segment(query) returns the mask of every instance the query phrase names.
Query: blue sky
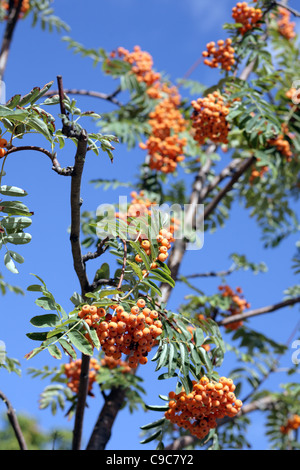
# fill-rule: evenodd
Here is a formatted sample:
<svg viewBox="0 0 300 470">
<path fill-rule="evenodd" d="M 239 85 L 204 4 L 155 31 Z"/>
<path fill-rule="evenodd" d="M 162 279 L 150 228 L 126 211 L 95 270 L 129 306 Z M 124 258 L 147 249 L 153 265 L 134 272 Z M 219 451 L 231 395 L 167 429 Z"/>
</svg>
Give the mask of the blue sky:
<svg viewBox="0 0 300 470">
<path fill-rule="evenodd" d="M 104 5 L 96 0 L 85 0 L 84 4 L 70 0 L 54 1 L 56 13 L 70 25 L 72 31 L 67 35 L 88 47 L 102 47 L 110 51 L 121 45 L 131 50 L 137 44 L 152 54 L 156 70 L 166 72 L 173 81 L 183 76 L 200 56 L 207 42 L 224 37 L 226 33 L 222 29 L 222 23 L 231 21 L 231 9 L 237 2 L 228 0 L 217 0 L 212 4 L 207 0 L 153 0 L 149 2 L 138 0 L 111 0 Z M 27 190 L 29 194 L 24 201 L 35 214 L 30 231 L 33 237 L 32 242 L 18 251 L 25 257 L 25 263 L 20 268 L 20 275 L 15 276 L 1 268 L 8 282 L 19 285 L 24 289 L 33 282 L 32 273 L 40 275 L 65 309 L 72 308 L 69 299 L 74 292 L 79 290 L 78 282 L 72 268 L 71 250 L 67 230 L 70 221 L 69 210 L 70 181 L 54 173 L 47 157 L 34 152 L 17 152 L 7 162 L 5 183 L 19 186 Z M 254 276 L 249 272 L 237 272 L 229 278 L 231 286 L 241 285 L 252 309 L 280 301 L 286 288 L 296 283 L 290 269 L 297 236 L 290 237 L 276 250 L 264 250 L 260 238 L 260 232 L 246 210 L 236 203 L 227 225 L 212 235 L 206 234 L 203 249 L 195 256 L 194 252 L 188 253 L 180 271 L 186 273 L 225 269 L 230 266 L 229 255 L 234 252 L 247 255 L 248 259 L 255 262 L 264 261 L 270 270 L 266 273 Z M 25 93 L 35 86 L 41 86 L 62 74 L 65 88 L 82 88 L 108 92 L 115 89 L 116 83 L 101 75 L 100 66 L 94 68 L 90 60 L 73 55 L 57 33 L 42 32 L 38 26 L 32 29 L 29 20 L 18 23 L 5 77 L 7 97 L 17 93 Z M 24 334 L 35 329 L 28 324 L 31 317 L 42 312 L 34 303 L 35 293 L 27 293 L 24 299 L 9 293 L 1 299 L 1 337 L 6 343 L 8 355 L 20 359 L 23 371 L 22 378 L 1 371 L 1 389 L 10 399 L 18 412 L 24 411 L 37 416 L 42 427 L 50 429 L 58 425 L 72 429 L 72 422 L 68 422 L 61 412 L 54 418 L 48 410 L 38 412 L 39 393 L 47 383 L 31 379 L 26 373 L 27 367 L 40 367 L 47 363 L 51 367 L 57 366 L 57 362 L 45 353 L 25 362 L 24 355 L 35 345 Z M 82 193 L 85 210 L 95 210 L 100 203 L 117 201 L 118 191 L 95 190 L 88 182 L 93 178 L 118 178 L 124 181 L 133 181 L 136 166 L 144 160 L 144 152 L 138 149 L 129 153 L 121 146 L 117 146 L 113 166 L 105 155 L 90 155 L 85 169 Z M 138 427 L 158 417 L 150 413 L 130 416 L 125 409 L 117 418 L 108 449 L 140 448 Z M 286 342 L 298 319 L 298 308 L 292 308 L 252 320 L 251 326 L 282 342 Z M 145 381 L 144 386 L 147 391 L 146 401 L 151 404 L 158 403 L 158 393 L 167 393 L 171 386 L 168 381 L 156 383 L 153 379 L 153 363 L 140 371 Z M 209 86 L 219 80 L 219 72 L 200 65 L 190 77 Z M 83 438 L 87 440 L 100 408 L 95 402 L 102 397 L 89 399 Z M 260 420 L 257 416 L 248 436 L 256 449 L 264 448 L 265 442 Z M 83 97 L 78 100 L 79 107 L 101 113 L 113 108 L 102 102 Z M 71 144 L 58 156 L 62 166 L 72 165 L 75 146 Z M 171 297 L 169 307 L 175 309 L 189 291 L 180 285 Z M 199 280 L 197 286 L 211 294 L 216 293 L 217 280 Z M 285 376 L 278 375 L 269 381 L 276 391 Z M 233 365 L 230 358 L 224 362 L 222 370 L 225 375 Z M 46 142 L 36 139 L 30 144 L 47 146 Z M 98 267 L 95 261 L 89 267 L 90 275 Z M 289 365 L 292 352 L 285 357 L 285 363 Z M 297 2 L 290 1 L 295 8 Z M 125 425 L 129 433 L 124 434 Z M 109 259 L 104 256 L 101 262 Z"/>
</svg>

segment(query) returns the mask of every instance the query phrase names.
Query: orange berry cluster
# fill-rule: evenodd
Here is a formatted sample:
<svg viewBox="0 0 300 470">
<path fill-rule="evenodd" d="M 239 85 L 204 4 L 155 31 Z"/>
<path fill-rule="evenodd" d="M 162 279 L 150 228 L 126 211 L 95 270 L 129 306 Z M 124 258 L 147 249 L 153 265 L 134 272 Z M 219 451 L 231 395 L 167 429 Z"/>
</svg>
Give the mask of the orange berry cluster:
<svg viewBox="0 0 300 470">
<path fill-rule="evenodd" d="M 2 158 L 6 155 L 6 151 L 5 148 L 7 145 L 7 140 L 3 138 L 0 138 L 0 158 Z"/>
<path fill-rule="evenodd" d="M 150 169 L 166 173 L 172 173 L 176 170 L 178 163 L 184 160 L 184 148 L 187 142 L 186 138 L 179 135 L 186 130 L 186 123 L 178 108 L 180 101 L 180 96 L 176 87 L 167 87 L 166 85 L 161 89 L 167 96 L 158 103 L 153 111 L 149 115 L 149 124 L 151 128 L 151 134 L 145 143 L 140 143 L 140 148 L 147 150 L 149 158 L 149 165 Z M 160 88 L 152 88 L 152 97 L 154 92 L 158 93 L 158 98 L 160 95 Z"/>
<path fill-rule="evenodd" d="M 279 17 L 277 21 L 278 29 L 279 33 L 283 36 L 288 40 L 293 39 L 297 36 L 294 30 L 296 25 L 295 22 L 291 22 L 290 19 L 291 14 L 287 9 L 279 7 L 278 11 L 279 15 Z"/>
<path fill-rule="evenodd" d="M 269 170 L 268 166 L 264 165 L 266 166 L 263 166 L 252 169 L 249 180 L 250 184 L 252 184 L 255 179 L 258 178 L 262 178 L 265 173 Z M 257 160 L 259 160 L 258 158 Z"/>
<path fill-rule="evenodd" d="M 154 262 L 157 260 L 165 262 L 169 256 L 168 251 L 171 247 L 172 242 L 174 242 L 173 234 L 173 230 L 175 230 L 175 226 L 171 226 L 169 231 L 163 228 L 159 232 L 156 238 L 159 246 L 159 253 L 157 257 L 151 265 L 151 269 L 154 269 L 158 267 L 157 263 Z M 141 247 L 147 255 L 151 255 L 151 244 L 150 240 L 141 238 L 140 236 L 139 240 Z M 135 259 L 137 263 L 138 262 L 142 262 L 140 255 L 136 255 Z M 143 274 L 146 274 L 146 271 L 143 271 Z"/>
<path fill-rule="evenodd" d="M 80 379 L 81 367 L 82 359 L 76 359 L 76 360 L 64 365 L 64 372 L 67 377 L 69 381 L 68 381 L 67 385 L 74 393 L 78 393 Z M 91 391 L 94 383 L 96 380 L 97 371 L 100 369 L 100 365 L 95 358 L 91 358 L 90 361 L 89 377 L 88 388 L 88 394 L 92 395 Z"/>
<path fill-rule="evenodd" d="M 282 134 L 278 135 L 276 138 L 268 140 L 268 144 L 271 146 L 275 146 L 279 153 L 280 153 L 285 157 L 287 162 L 290 162 L 292 159 L 293 153 L 291 149 L 289 141 L 284 138 L 284 134 L 288 133 L 287 132 L 287 128 L 285 124 L 282 127 Z"/>
<path fill-rule="evenodd" d="M 191 342 L 194 343 L 195 343 L 194 339 L 194 335 L 193 335 L 196 328 L 196 327 L 189 325 L 188 324 L 187 329 L 191 334 Z M 203 344 L 200 346 L 208 352 L 211 348 L 209 344 L 207 343 L 208 344 Z M 202 314 L 203 319 L 205 318 Z M 198 319 L 200 316 L 199 314 Z"/>
<path fill-rule="evenodd" d="M 243 35 L 247 32 L 252 29 L 256 26 L 258 26 L 263 14 L 262 15 L 262 10 L 258 8 L 250 7 L 247 2 L 238 2 L 234 8 L 233 6 L 232 12 L 232 16 L 235 21 L 243 25 L 238 31 Z"/>
<path fill-rule="evenodd" d="M 232 46 L 232 41 L 229 37 L 225 40 L 218 40 L 217 44 L 213 41 L 207 44 L 207 50 L 202 52 L 202 56 L 205 57 L 204 64 L 212 68 L 216 68 L 220 66 L 222 70 L 230 71 L 235 62 L 234 53 L 236 52 Z"/>
<path fill-rule="evenodd" d="M 275 146 L 280 153 L 284 156 L 285 156 L 287 161 L 290 162 L 292 158 L 291 158 L 293 155 L 292 151 L 291 151 L 289 142 L 286 140 L 285 140 L 283 135 L 279 135 L 278 137 L 269 141 L 269 145 Z"/>
<path fill-rule="evenodd" d="M 236 292 L 227 285 L 219 286 L 219 290 L 222 292 L 222 296 L 231 298 L 232 302 L 228 310 L 231 316 L 233 316 L 242 313 L 245 309 L 250 307 L 250 305 L 245 299 L 241 297 L 242 289 L 239 287 L 236 288 Z M 243 321 L 237 321 L 229 324 L 224 327 L 231 330 L 235 330 L 243 325 Z"/>
<path fill-rule="evenodd" d="M 161 82 L 161 75 L 152 70 L 153 64 L 152 56 L 147 52 L 141 50 L 140 46 L 135 46 L 133 52 L 130 52 L 124 48 L 120 47 L 111 53 L 111 57 L 117 57 L 121 58 L 132 65 L 132 71 L 136 76 L 138 81 L 146 84 L 147 88 L 146 92 L 150 98 L 161 100 L 149 115 L 149 124 L 151 128 L 151 134 L 146 143 L 139 144 L 141 148 L 148 151 L 150 168 L 165 173 L 173 173 L 177 167 L 177 164 L 184 159 L 183 150 L 186 143 L 186 138 L 180 138 L 179 133 L 185 131 L 186 127 L 185 122 L 178 108 L 180 104 L 180 97 L 177 87 L 168 85 Z"/>
<path fill-rule="evenodd" d="M 125 213 L 116 212 L 116 217 L 126 221 L 129 218 L 140 217 L 149 215 L 151 217 L 151 207 L 156 205 L 156 203 L 150 201 L 145 195 L 144 191 L 138 192 L 134 191 L 130 193 L 132 200 Z M 174 232 L 179 228 L 180 221 L 174 217 L 172 217 L 168 229 L 169 230 L 162 228 L 156 238 L 159 246 L 159 252 L 157 259 L 163 263 L 168 257 L 168 251 L 171 247 L 171 244 L 174 240 Z M 148 256 L 151 254 L 151 241 L 148 239 L 146 234 L 141 233 L 138 238 L 138 240 L 142 248 Z M 142 258 L 138 253 L 135 258 L 135 262 L 142 263 Z M 156 268 L 159 266 L 154 261 L 151 266 L 151 270 Z M 146 270 L 142 273 L 145 274 Z"/>
<path fill-rule="evenodd" d="M 205 376 L 198 382 L 193 380 L 193 390 L 188 394 L 184 391 L 177 394 L 174 392 L 169 392 L 169 408 L 165 413 L 165 417 L 173 423 L 187 430 L 201 440 L 208 434 L 210 430 L 217 427 L 217 419 L 221 419 L 226 416 L 231 417 L 235 417 L 242 407 L 242 402 L 236 398 L 234 392 L 236 388 L 231 378 L 221 377 L 218 382 L 211 381 Z"/>
<path fill-rule="evenodd" d="M 145 196 L 145 192 L 141 190 L 138 194 L 136 191 L 131 191 L 130 195 L 132 199 L 130 203 L 126 209 L 126 212 L 116 212 L 115 215 L 118 218 L 129 222 L 131 221 L 127 219 L 133 218 L 140 217 L 151 215 L 151 209 L 150 211 L 151 206 L 157 204 L 151 201 Z"/>
<path fill-rule="evenodd" d="M 122 373 L 127 373 L 131 371 L 131 369 L 126 361 L 124 361 L 120 358 L 121 359 L 115 359 L 111 356 L 105 356 L 101 361 L 101 366 L 111 369 L 121 368 L 120 369 Z"/>
<path fill-rule="evenodd" d="M 119 47 L 116 51 L 112 51 L 110 55 L 111 59 L 117 57 L 132 65 L 131 71 L 135 74 L 138 82 L 144 82 L 148 88 L 153 85 L 156 81 L 160 79 L 160 74 L 155 72 L 152 70 L 153 64 L 153 60 L 151 55 L 147 52 L 141 50 L 140 46 L 135 46 L 132 52 L 129 51 L 123 47 Z"/>
<path fill-rule="evenodd" d="M 23 0 L 20 12 L 19 18 L 22 18 L 25 14 L 30 8 L 30 0 Z M 5 1 L 4 3 L 2 0 L 2 7 L 8 11 L 9 9 L 9 3 Z M 14 0 L 14 6 L 17 7 L 19 3 L 19 0 Z"/>
<path fill-rule="evenodd" d="M 140 364 L 146 364 L 148 360 L 146 357 L 156 343 L 157 338 L 162 334 L 162 323 L 158 318 L 158 312 L 145 307 L 145 303 L 144 299 L 139 299 L 135 305 L 131 307 L 130 312 L 126 312 L 121 305 L 112 305 L 111 308 L 115 311 L 115 315 L 107 314 L 104 320 L 99 323 L 96 330 L 99 338 L 102 349 L 106 356 L 119 360 L 123 354 L 128 355 L 128 364 L 131 369 L 135 368 Z"/>
<path fill-rule="evenodd" d="M 280 430 L 283 434 L 287 434 L 292 430 L 297 430 L 300 426 L 300 416 L 298 415 L 293 415 L 293 416 L 289 418 L 286 424 L 287 425 L 281 426 Z"/>
<path fill-rule="evenodd" d="M 299 104 L 300 102 L 300 92 L 296 88 L 292 88 L 286 92 L 286 97 L 292 101 L 293 101 L 294 104 Z"/>
<path fill-rule="evenodd" d="M 212 142 L 217 143 L 227 144 L 228 142 L 229 125 L 225 117 L 229 114 L 229 109 L 225 102 L 224 98 L 217 90 L 203 98 L 199 98 L 191 102 L 194 109 L 191 117 L 192 121 L 192 126 L 194 130 L 194 139 L 201 145 L 205 144 L 207 138 Z"/>
<path fill-rule="evenodd" d="M 83 306 L 78 314 L 80 318 L 85 320 L 89 327 L 91 327 L 95 328 L 99 322 L 100 318 L 103 318 L 106 314 L 106 313 L 105 309 L 101 308 L 97 308 L 96 306 L 90 305 L 89 306 L 88 304 Z"/>
<path fill-rule="evenodd" d="M 207 321 L 207 317 L 206 316 L 202 314 L 198 314 L 197 317 L 200 322 L 202 321 L 206 322 L 204 321 Z"/>
</svg>

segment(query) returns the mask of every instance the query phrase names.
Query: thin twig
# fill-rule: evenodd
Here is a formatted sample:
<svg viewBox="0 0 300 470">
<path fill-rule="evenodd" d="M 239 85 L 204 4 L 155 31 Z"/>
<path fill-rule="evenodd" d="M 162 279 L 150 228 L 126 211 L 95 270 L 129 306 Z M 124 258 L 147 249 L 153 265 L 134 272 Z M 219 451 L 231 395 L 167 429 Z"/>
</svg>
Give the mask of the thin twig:
<svg viewBox="0 0 300 470">
<path fill-rule="evenodd" d="M 110 279 L 100 278 L 102 279 L 97 279 L 93 281 L 93 282 L 90 286 L 90 292 L 93 292 L 97 290 L 100 286 L 105 285 L 111 286 L 113 287 L 117 287 L 117 283 L 115 279 L 111 278 Z"/>
<path fill-rule="evenodd" d="M 53 165 L 52 169 L 59 174 L 65 176 L 71 176 L 73 171 L 73 167 L 71 167 L 61 168 L 61 167 L 57 159 L 56 153 L 53 153 L 41 147 L 28 145 L 26 146 L 20 146 L 16 147 L 16 146 L 11 147 L 7 150 L 6 155 L 20 151 L 24 151 L 29 150 L 41 152 L 49 157 Z"/>
<path fill-rule="evenodd" d="M 101 99 L 107 101 L 108 101 L 120 107 L 123 106 L 121 102 L 116 99 L 115 96 L 119 93 L 120 89 L 118 88 L 116 91 L 110 94 L 106 94 L 101 92 L 91 90 L 79 89 L 65 89 L 64 92 L 69 95 L 87 96 L 90 97 Z M 43 96 L 48 97 L 46 96 L 51 97 L 55 95 L 59 94 L 59 90 L 50 90 Z"/>
<path fill-rule="evenodd" d="M 124 277 L 126 267 L 127 257 L 127 245 L 125 240 L 122 240 L 122 241 L 124 248 L 123 264 L 122 266 L 121 273 L 119 281 L 117 288 L 117 289 L 121 289 L 122 284 Z"/>
<path fill-rule="evenodd" d="M 236 265 L 231 266 L 228 270 L 218 271 L 212 271 L 201 273 L 197 273 L 183 276 L 185 277 L 183 278 L 190 279 L 197 278 L 202 277 L 200 278 L 207 277 L 225 277 L 230 274 L 233 273 L 236 268 Z M 176 280 L 181 281 L 181 278 L 180 277 Z"/>
<path fill-rule="evenodd" d="M 7 398 L 1 390 L 0 392 L 0 397 L 3 401 L 5 404 L 7 408 L 7 415 L 10 423 L 12 427 L 18 442 L 21 450 L 28 450 L 27 447 L 23 434 L 21 429 L 15 412 L 11 404 Z"/>
<path fill-rule="evenodd" d="M 85 263 L 90 260 L 93 260 L 99 257 L 108 249 L 108 245 L 106 245 L 104 244 L 108 241 L 108 237 L 104 238 L 106 239 L 100 240 L 102 241 L 98 243 L 97 248 L 95 252 L 89 252 L 82 257 L 83 262 Z"/>
<path fill-rule="evenodd" d="M 66 115 L 68 115 L 67 114 L 64 102 L 63 102 L 65 98 L 65 92 L 63 86 L 62 76 L 57 76 L 58 89 L 58 93 L 60 101 L 60 106 L 61 114 Z"/>
</svg>

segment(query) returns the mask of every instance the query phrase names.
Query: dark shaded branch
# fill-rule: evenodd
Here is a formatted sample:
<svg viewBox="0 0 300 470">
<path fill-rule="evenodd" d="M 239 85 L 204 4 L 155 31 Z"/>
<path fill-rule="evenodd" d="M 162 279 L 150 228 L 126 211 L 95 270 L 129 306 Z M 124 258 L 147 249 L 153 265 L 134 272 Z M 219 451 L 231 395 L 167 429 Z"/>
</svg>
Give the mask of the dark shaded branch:
<svg viewBox="0 0 300 470">
<path fill-rule="evenodd" d="M 228 192 L 232 189 L 234 185 L 239 179 L 257 159 L 253 156 L 247 159 L 243 160 L 239 167 L 237 169 L 230 181 L 223 187 L 215 197 L 207 206 L 204 211 L 204 219 L 210 215 L 219 203 Z"/>
<path fill-rule="evenodd" d="M 82 257 L 83 262 L 85 263 L 90 260 L 93 260 L 99 257 L 108 249 L 108 245 L 106 245 L 104 244 L 108 241 L 108 237 L 104 238 L 106 239 L 100 240 L 102 241 L 98 243 L 97 248 L 95 252 L 89 252 Z"/>
<path fill-rule="evenodd" d="M 80 241 L 81 221 L 81 182 L 87 150 L 88 138 L 87 132 L 82 128 L 80 132 L 71 134 L 72 128 L 62 120 L 62 131 L 68 138 L 71 135 L 77 139 L 77 148 L 74 165 L 71 177 L 71 192 L 70 196 L 71 212 L 71 229 L 70 238 L 74 269 L 77 275 L 81 288 L 81 294 L 84 299 L 86 294 L 89 291 L 90 287 L 86 272 L 85 265 L 83 261 Z M 89 373 L 90 357 L 82 353 L 81 366 L 81 370 L 78 393 L 73 434 L 72 450 L 80 450 L 81 446 L 84 413 L 86 405 L 86 400 L 88 391 Z M 66 111 L 63 101 L 65 95 L 63 87 L 62 77 L 58 75 L 57 80 L 59 91 L 61 114 L 67 117 Z"/>
<path fill-rule="evenodd" d="M 91 437 L 87 446 L 87 450 L 105 450 L 107 442 L 108 442 L 111 436 L 111 430 L 117 415 L 121 408 L 125 399 L 126 389 L 113 387 L 106 399 L 98 418 L 92 433 Z"/>
<path fill-rule="evenodd" d="M 28 450 L 27 447 L 23 434 L 21 429 L 15 412 L 11 404 L 7 398 L 3 393 L 4 392 L 0 391 L 0 397 L 3 401 L 5 404 L 7 408 L 7 416 L 10 423 L 12 427 L 20 448 L 20 450 Z"/>
<path fill-rule="evenodd" d="M 207 196 L 212 191 L 226 178 L 231 176 L 235 173 L 234 172 L 242 160 L 240 159 L 233 159 L 219 174 L 214 177 L 212 181 L 199 192 L 199 201 L 203 201 Z"/>
<path fill-rule="evenodd" d="M 65 105 L 63 101 L 65 97 L 64 98 L 65 91 L 63 87 L 63 85 L 62 76 L 57 76 L 58 90 L 57 94 L 58 92 L 60 102 L 60 106 L 61 114 L 66 115 L 67 115 L 66 108 L 65 110 Z"/>
<path fill-rule="evenodd" d="M 3 81 L 4 74 L 6 67 L 10 50 L 12 39 L 22 6 L 23 0 L 19 0 L 17 6 L 14 5 L 14 1 L 10 7 L 8 17 L 6 21 L 6 26 L 2 43 L 0 54 L 0 81 Z"/>
<path fill-rule="evenodd" d="M 82 129 L 81 137 L 78 141 L 77 151 L 75 157 L 75 162 L 71 182 L 71 230 L 70 237 L 74 268 L 76 273 L 81 287 L 81 291 L 83 298 L 89 290 L 89 283 L 86 272 L 85 265 L 82 259 L 80 236 L 81 219 L 80 215 L 81 201 L 80 193 L 82 176 L 86 153 L 88 140 L 86 131 Z M 80 450 L 83 424 L 83 419 L 88 389 L 89 369 L 90 357 L 82 354 L 81 372 L 79 385 L 78 398 L 76 409 L 75 420 L 73 435 L 73 450 Z"/>
<path fill-rule="evenodd" d="M 82 433 L 83 427 L 83 421 L 86 404 L 86 399 L 88 391 L 89 375 L 90 357 L 82 353 L 81 362 L 81 369 L 77 399 L 74 428 L 73 431 L 73 435 L 72 450 L 80 450 L 81 448 Z"/>
<path fill-rule="evenodd" d="M 37 151 L 43 153 L 49 157 L 53 165 L 52 169 L 59 174 L 65 176 L 71 176 L 73 171 L 73 167 L 71 167 L 61 168 L 56 156 L 56 153 L 53 153 L 41 147 L 36 146 L 32 146 L 26 145 L 28 146 L 19 146 L 17 147 L 13 146 L 8 149 L 6 153 L 6 155 L 20 151 L 24 151 L 28 150 Z"/>
<path fill-rule="evenodd" d="M 222 320 L 218 324 L 223 326 L 229 324 L 233 322 L 245 320 L 245 319 L 264 314 L 273 312 L 280 309 L 288 306 L 292 306 L 300 302 L 300 296 L 293 298 L 268 306 L 256 309 L 250 310 L 246 312 L 240 314 L 236 314 Z"/>
<path fill-rule="evenodd" d="M 82 295 L 89 291 L 89 283 L 87 277 L 86 271 L 82 256 L 80 238 L 81 221 L 80 212 L 81 204 L 82 204 L 80 195 L 82 174 L 84 165 L 87 148 L 88 136 L 85 130 L 82 129 L 81 136 L 78 141 L 77 151 L 75 157 L 75 163 L 71 178 L 71 231 L 70 236 L 72 251 L 74 266 L 75 271 L 81 285 Z"/>
<path fill-rule="evenodd" d="M 90 291 L 93 292 L 97 290 L 100 286 L 105 285 L 116 287 L 117 287 L 117 283 L 115 279 L 111 278 L 109 279 L 99 279 L 94 281 L 90 286 Z"/>
<path fill-rule="evenodd" d="M 78 145 L 75 157 L 75 162 L 71 182 L 71 230 L 70 237 L 72 252 L 74 268 L 81 286 L 81 290 L 83 298 L 90 288 L 85 267 L 82 257 L 80 238 L 81 219 L 80 215 L 81 201 L 80 193 L 82 176 L 87 148 L 88 137 L 86 131 L 82 129 L 81 136 L 78 140 Z M 80 450 L 83 425 L 83 419 L 86 403 L 86 399 L 88 390 L 89 370 L 89 366 L 90 360 L 89 356 L 82 354 L 81 372 L 80 379 L 73 435 L 73 450 Z"/>
</svg>

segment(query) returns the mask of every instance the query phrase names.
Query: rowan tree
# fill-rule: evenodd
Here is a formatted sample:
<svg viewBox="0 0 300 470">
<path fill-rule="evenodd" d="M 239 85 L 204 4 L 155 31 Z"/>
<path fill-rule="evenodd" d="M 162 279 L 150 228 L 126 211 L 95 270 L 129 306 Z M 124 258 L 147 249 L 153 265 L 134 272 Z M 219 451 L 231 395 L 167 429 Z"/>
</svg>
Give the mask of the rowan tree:
<svg viewBox="0 0 300 470">
<path fill-rule="evenodd" d="M 4 295 L 9 288 L 17 294 L 22 291 L 5 281 L 5 268 L 21 277 L 26 267 L 21 245 L 35 243 L 30 234 L 30 227 L 35 214 L 41 210 L 38 199 L 32 208 L 22 202 L 30 192 L 15 185 L 13 172 L 6 172 L 7 163 L 19 151 L 25 160 L 29 151 L 48 158 L 50 171 L 69 188 L 68 238 L 76 284 L 62 305 L 48 287 L 47 279 L 38 272 L 26 290 L 43 312 L 30 318 L 25 336 L 33 342 L 32 350 L 24 352 L 31 378 L 47 379 L 50 383 L 40 392 L 39 407 L 67 415 L 74 423 L 72 450 L 82 449 L 82 432 L 86 407 L 92 407 L 98 417 L 87 441 L 86 450 L 104 450 L 108 445 L 115 420 L 126 406 L 133 414 L 142 409 L 156 412 L 156 418 L 135 431 L 141 434 L 141 442 L 157 449 L 230 449 L 249 448 L 247 432 L 252 411 L 260 410 L 266 421 L 266 432 L 271 448 L 282 450 L 300 449 L 297 434 L 300 412 L 297 367 L 298 328 L 291 324 L 291 336 L 284 345 L 272 336 L 273 312 L 282 311 L 282 322 L 289 323 L 289 308 L 300 303 L 300 285 L 287 286 L 282 278 L 282 295 L 266 284 L 271 304 L 253 309 L 243 287 L 244 270 L 260 275 L 268 269 L 262 261 L 249 261 L 247 254 L 227 253 L 232 266 L 206 272 L 183 272 L 184 258 L 202 259 L 203 237 L 211 237 L 227 223 L 235 202 L 239 201 L 260 230 L 263 247 L 274 250 L 299 230 L 297 204 L 299 195 L 300 89 L 299 43 L 294 21 L 300 14 L 285 1 L 258 0 L 251 2 L 238 2 L 229 13 L 222 37 L 209 37 L 192 69 L 209 67 L 215 69 L 215 81 L 208 87 L 186 75 L 175 82 L 155 68 L 155 58 L 139 44 L 131 49 L 113 43 L 109 51 L 101 47 L 89 48 L 76 40 L 76 31 L 63 39 L 80 64 L 89 59 L 114 86 L 114 91 L 90 90 L 87 70 L 85 89 L 76 89 L 59 74 L 44 85 L 35 83 L 32 69 L 32 89 L 23 95 L 17 91 L 0 106 L 1 210 L 0 231 L 3 262 L 1 289 Z M 19 22 L 31 21 L 45 29 L 69 32 L 67 22 L 56 16 L 50 0 L 11 0 L 0 5 L 4 33 L 0 57 L 0 77 L 3 82 L 13 46 L 13 33 Z M 11 401 L 6 395 L 4 378 L 0 396 L 8 409 L 8 417 L 22 450 L 28 447 Z M 20 361 L 5 349 L 5 331 L 1 331 L 1 374 L 20 371 Z M 143 388 L 142 371 L 154 363 L 153 382 L 168 384 L 169 393 L 156 395 Z M 98 192 L 90 208 L 82 198 L 86 166 L 93 168 L 93 186 L 102 190 L 100 204 Z M 280 370 L 280 361 L 290 352 L 291 359 L 286 371 L 287 382 L 272 388 L 263 385 Z M 140 154 L 140 166 L 132 168 L 132 181 L 122 180 L 122 168 L 130 166 L 130 154 L 134 151 Z M 101 178 L 101 161 L 104 157 L 110 160 L 112 179 Z M 269 327 L 262 331 L 250 322 L 261 314 L 266 316 Z M 290 267 L 296 277 L 300 271 L 299 242 Z M 105 190 L 111 186 L 118 192 L 119 201 L 106 201 Z M 170 307 L 170 298 L 182 287 L 185 293 L 175 307 Z M 94 111 L 81 110 L 82 96 L 91 97 Z M 224 372 L 228 355 L 234 355 L 236 366 L 228 374 Z M 37 356 L 45 356 L 45 366 L 40 369 L 29 364 Z M 73 163 L 63 166 L 64 154 L 72 148 Z M 127 148 L 128 162 L 117 159 L 121 148 Z M 214 293 L 206 289 L 206 279 L 216 280 Z M 49 197 L 53 205 L 59 205 L 54 188 Z M 45 233 L 46 244 L 53 242 L 53 233 Z M 49 353 L 57 365 L 51 368 L 47 363 Z M 238 285 L 231 283 L 230 277 L 238 273 Z M 64 283 L 57 270 L 57 285 Z M 65 230 L 55 224 L 54 231 Z M 16 322 L 16 315 L 7 321 Z"/>
</svg>

